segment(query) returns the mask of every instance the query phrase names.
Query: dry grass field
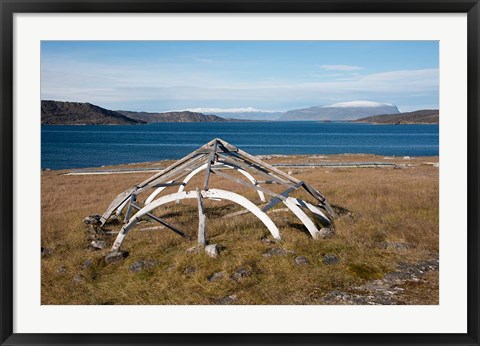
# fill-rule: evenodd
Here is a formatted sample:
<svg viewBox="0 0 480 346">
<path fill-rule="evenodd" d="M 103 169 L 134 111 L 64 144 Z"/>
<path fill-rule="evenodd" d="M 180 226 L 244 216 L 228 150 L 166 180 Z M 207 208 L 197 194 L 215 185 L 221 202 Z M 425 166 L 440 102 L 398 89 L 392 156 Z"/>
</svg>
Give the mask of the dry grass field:
<svg viewBox="0 0 480 346">
<path fill-rule="evenodd" d="M 83 222 L 84 217 L 93 214 L 102 214 L 117 194 L 151 176 L 153 172 L 143 173 L 99 175 L 64 175 L 69 171 L 42 171 L 42 304 L 365 304 L 438 304 L 439 184 L 437 158 L 387 158 L 369 155 L 314 156 L 270 157 L 267 163 L 364 162 L 374 161 L 396 163 L 400 166 L 379 168 L 285 167 L 279 168 L 308 183 L 323 193 L 338 212 L 334 225 L 335 234 L 327 239 L 313 240 L 298 219 L 281 204 L 267 213 L 282 233 L 282 241 L 275 242 L 264 225 L 250 213 L 226 219 L 222 216 L 242 208 L 230 203 L 205 200 L 207 220 L 207 240 L 218 245 L 221 251 L 218 258 L 210 258 L 202 251 L 190 253 L 185 250 L 196 245 L 198 216 L 196 201 L 183 201 L 178 205 L 173 203 L 155 213 L 192 236 L 193 240 L 186 240 L 166 228 L 159 228 L 157 223 L 144 220 L 128 234 L 122 246 L 130 255 L 119 263 L 107 264 L 104 259 L 116 236 L 106 237 L 107 249 L 89 250 L 88 232 Z M 257 193 L 212 175 L 212 186 L 238 192 L 259 204 Z M 129 168 L 166 166 L 168 162 L 122 166 Z M 191 180 L 186 190 L 194 189 L 204 176 Z M 118 231 L 122 225 L 105 225 L 112 232 Z M 305 257 L 307 263 L 300 262 L 299 256 Z"/>
</svg>

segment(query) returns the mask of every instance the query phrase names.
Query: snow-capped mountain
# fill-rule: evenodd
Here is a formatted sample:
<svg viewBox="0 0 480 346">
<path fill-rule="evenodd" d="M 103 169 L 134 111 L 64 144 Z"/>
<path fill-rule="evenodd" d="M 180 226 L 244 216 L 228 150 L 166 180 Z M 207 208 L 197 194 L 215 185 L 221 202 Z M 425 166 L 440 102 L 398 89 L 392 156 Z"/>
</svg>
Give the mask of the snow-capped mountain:
<svg viewBox="0 0 480 346">
<path fill-rule="evenodd" d="M 390 114 L 396 114 L 400 113 L 397 107 L 393 104 L 368 101 L 348 101 L 325 106 L 319 106 L 287 111 L 279 120 L 329 120 L 333 121 L 350 120 L 355 120 L 361 118 L 375 115 Z"/>
<path fill-rule="evenodd" d="M 277 120 L 286 113 L 278 111 L 273 111 L 257 109 L 252 107 L 244 107 L 242 108 L 197 108 L 189 109 L 189 111 L 198 112 L 215 115 L 228 119 L 251 120 L 264 121 L 268 121 Z"/>
</svg>

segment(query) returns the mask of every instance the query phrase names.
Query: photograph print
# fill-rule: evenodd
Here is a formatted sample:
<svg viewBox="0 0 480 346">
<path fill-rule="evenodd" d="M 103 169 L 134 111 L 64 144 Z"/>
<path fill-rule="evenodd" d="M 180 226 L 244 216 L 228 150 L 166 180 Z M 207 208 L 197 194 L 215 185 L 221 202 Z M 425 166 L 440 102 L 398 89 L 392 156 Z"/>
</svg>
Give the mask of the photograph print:
<svg viewBox="0 0 480 346">
<path fill-rule="evenodd" d="M 439 41 L 284 41 L 41 41 L 41 305 L 439 305 Z"/>
</svg>

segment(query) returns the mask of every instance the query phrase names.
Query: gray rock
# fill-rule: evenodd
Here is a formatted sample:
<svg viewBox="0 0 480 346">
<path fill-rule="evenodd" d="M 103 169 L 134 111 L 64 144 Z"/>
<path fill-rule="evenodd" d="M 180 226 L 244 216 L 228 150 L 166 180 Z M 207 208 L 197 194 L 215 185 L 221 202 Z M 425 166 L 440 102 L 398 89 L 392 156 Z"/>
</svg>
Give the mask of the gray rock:
<svg viewBox="0 0 480 346">
<path fill-rule="evenodd" d="M 95 215 L 91 215 L 84 218 L 83 223 L 89 225 L 100 225 L 101 221 L 100 222 L 101 216 L 97 214 L 93 214 Z"/>
<path fill-rule="evenodd" d="M 116 263 L 121 261 L 125 258 L 128 257 L 129 253 L 126 251 L 116 251 L 108 254 L 105 258 L 105 260 L 107 264 Z"/>
<path fill-rule="evenodd" d="M 332 254 L 325 254 L 323 258 L 323 263 L 329 265 L 338 264 L 339 262 L 339 260 L 337 256 Z"/>
<path fill-rule="evenodd" d="M 76 284 L 80 284 L 86 281 L 85 280 L 80 274 L 78 274 L 74 276 L 73 281 Z"/>
<path fill-rule="evenodd" d="M 295 263 L 300 266 L 304 265 L 308 265 L 309 264 L 309 260 L 304 256 L 299 256 L 295 258 Z"/>
<path fill-rule="evenodd" d="M 190 276 L 194 273 L 196 272 L 196 268 L 192 267 L 188 266 L 190 267 L 186 267 L 183 272 L 185 275 Z"/>
<path fill-rule="evenodd" d="M 140 261 L 135 262 L 130 266 L 129 270 L 136 273 L 137 272 L 139 272 L 145 269 L 149 269 L 152 268 L 158 264 L 157 261 L 153 260 L 148 260 L 146 261 L 142 260 Z"/>
<path fill-rule="evenodd" d="M 93 265 L 93 261 L 90 259 L 86 259 L 88 260 L 85 260 L 81 266 L 81 269 L 85 269 L 89 268 Z"/>
<path fill-rule="evenodd" d="M 41 247 L 41 258 L 43 258 L 49 256 L 51 254 L 51 250 L 47 248 Z"/>
<path fill-rule="evenodd" d="M 331 229 L 327 227 L 323 227 L 325 228 L 321 228 L 318 232 L 314 234 L 314 239 L 324 239 L 332 237 L 334 235 L 334 231 Z"/>
<path fill-rule="evenodd" d="M 283 248 L 271 248 L 267 250 L 263 255 L 265 257 L 280 256 L 293 255 L 296 253 L 292 250 L 288 250 Z"/>
<path fill-rule="evenodd" d="M 61 265 L 57 270 L 58 273 L 63 274 L 67 272 L 67 270 L 65 266 L 63 265 Z"/>
<path fill-rule="evenodd" d="M 379 247 L 385 249 L 390 249 L 396 251 L 404 251 L 415 247 L 414 245 L 406 243 L 396 242 L 381 242 L 380 244 L 379 242 Z"/>
<path fill-rule="evenodd" d="M 216 272 L 207 278 L 209 282 L 213 282 L 221 280 L 227 274 L 223 271 L 219 272 Z"/>
<path fill-rule="evenodd" d="M 92 250 L 103 250 L 106 246 L 106 242 L 104 241 L 99 240 L 95 240 L 90 243 L 89 248 Z"/>
<path fill-rule="evenodd" d="M 206 246 L 205 247 L 204 249 L 207 255 L 212 258 L 217 258 L 219 254 L 218 249 L 218 248 L 217 244 L 210 244 Z"/>
<path fill-rule="evenodd" d="M 260 241 L 265 244 L 275 244 L 276 242 L 275 240 L 267 238 L 261 238 Z"/>
<path fill-rule="evenodd" d="M 223 298 L 217 301 L 217 304 L 224 305 L 232 304 L 233 303 L 238 300 L 238 299 L 237 295 L 233 294 L 235 295 L 230 295 Z"/>
<path fill-rule="evenodd" d="M 236 270 L 235 271 L 230 277 L 232 280 L 237 281 L 245 278 L 251 275 L 251 271 L 249 269 L 242 267 L 241 267 Z"/>
</svg>

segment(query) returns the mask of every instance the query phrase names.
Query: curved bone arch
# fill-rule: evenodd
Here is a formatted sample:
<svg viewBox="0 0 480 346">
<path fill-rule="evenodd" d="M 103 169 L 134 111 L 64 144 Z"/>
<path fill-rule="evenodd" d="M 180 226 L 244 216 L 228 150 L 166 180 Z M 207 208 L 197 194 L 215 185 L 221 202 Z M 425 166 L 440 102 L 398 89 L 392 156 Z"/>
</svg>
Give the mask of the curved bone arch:
<svg viewBox="0 0 480 346">
<path fill-rule="evenodd" d="M 202 197 L 209 199 L 223 199 L 232 201 L 242 206 L 251 212 L 261 220 L 275 239 L 281 239 L 279 230 L 270 218 L 254 204 L 244 197 L 238 194 L 228 191 L 217 189 L 211 189 L 207 191 L 201 191 Z M 144 216 L 151 211 L 163 205 L 177 200 L 188 199 L 197 199 L 197 194 L 194 190 L 187 192 L 179 192 L 161 197 L 142 208 L 133 216 L 129 220 L 127 224 L 123 226 L 114 243 L 111 251 L 118 251 L 122 243 L 124 238 L 128 233 L 138 222 L 142 216 Z"/>
<path fill-rule="evenodd" d="M 190 180 L 196 175 L 202 171 L 207 169 L 207 164 L 205 164 L 201 166 L 194 170 L 185 177 L 182 183 L 179 187 L 178 192 L 182 192 Z M 243 175 L 254 185 L 258 185 L 257 181 L 256 180 L 251 174 L 244 170 L 238 167 L 236 167 L 227 163 L 224 163 L 220 165 L 219 169 L 224 167 L 234 169 Z M 259 197 L 262 202 L 266 202 L 265 197 L 263 191 L 257 190 Z"/>
<path fill-rule="evenodd" d="M 157 216 L 153 215 L 152 211 L 168 203 L 185 199 L 198 199 L 199 217 L 199 243 L 203 245 L 205 241 L 205 215 L 203 211 L 202 198 L 213 200 L 228 200 L 240 205 L 253 214 L 266 226 L 275 239 L 280 239 L 280 233 L 277 227 L 265 213 L 279 203 L 285 204 L 292 213 L 301 221 L 313 238 L 317 238 L 318 229 L 314 222 L 308 217 L 304 210 L 308 211 L 317 217 L 320 223 L 328 226 L 335 214 L 325 197 L 317 190 L 308 184 L 289 175 L 230 144 L 220 139 L 214 139 L 208 143 L 146 180 L 121 193 L 114 199 L 101 218 L 102 225 L 109 219 L 114 211 L 119 216 L 126 207 L 125 223 L 117 237 L 111 251 L 118 251 L 126 235 L 138 222 L 141 217 L 148 217 L 160 223 L 185 238 L 186 234 Z M 218 176 L 229 180 L 240 185 L 256 190 L 261 202 L 269 202 L 261 209 L 246 198 L 236 193 L 220 189 L 209 188 L 211 176 Z M 186 192 L 184 190 L 190 179 L 204 171 L 203 188 Z M 289 196 L 293 192 L 301 188 L 316 200 L 315 204 Z M 276 184 L 284 187 L 284 191 L 279 194 L 259 185 L 264 184 Z M 151 191 L 142 206 L 137 203 L 138 196 L 149 190 Z M 160 195 L 166 188 L 178 186 L 178 191 L 164 196 Z M 227 173 L 233 170 L 241 174 L 246 180 L 241 179 Z M 264 178 L 263 182 L 258 182 L 254 175 Z"/>
</svg>

